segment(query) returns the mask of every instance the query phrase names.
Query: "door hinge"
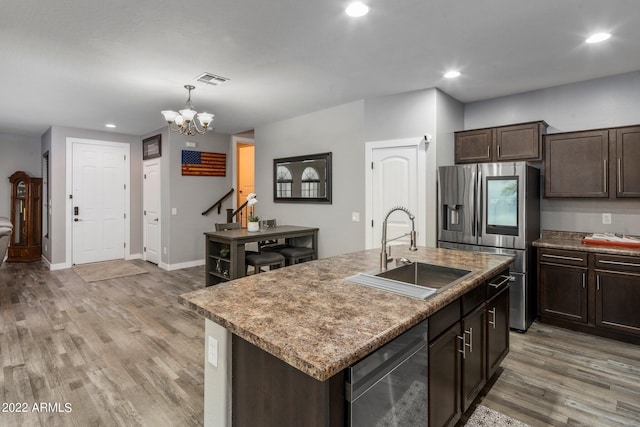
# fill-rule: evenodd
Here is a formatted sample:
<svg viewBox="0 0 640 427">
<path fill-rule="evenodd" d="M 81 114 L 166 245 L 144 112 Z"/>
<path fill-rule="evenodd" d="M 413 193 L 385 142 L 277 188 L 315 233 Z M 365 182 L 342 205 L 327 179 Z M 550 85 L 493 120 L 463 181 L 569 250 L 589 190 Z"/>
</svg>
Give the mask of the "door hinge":
<svg viewBox="0 0 640 427">
<path fill-rule="evenodd" d="M 126 160 L 126 155 L 123 155 L 125 162 Z"/>
<path fill-rule="evenodd" d="M 126 191 L 126 184 L 124 184 L 124 188 Z"/>
<path fill-rule="evenodd" d="M 146 252 L 146 247 L 143 247 L 143 252 Z"/>
<path fill-rule="evenodd" d="M 144 179 L 148 178 L 147 177 L 145 173 L 143 176 L 144 176 Z"/>
<path fill-rule="evenodd" d="M 71 193 L 69 196 L 69 199 L 73 199 L 73 195 Z"/>
<path fill-rule="evenodd" d="M 374 222 L 375 221 L 371 220 L 371 227 L 374 227 Z"/>
<path fill-rule="evenodd" d="M 371 168 L 373 171 L 374 167 L 374 162 L 371 162 Z"/>
<path fill-rule="evenodd" d="M 126 247 L 126 242 L 123 243 L 124 247 L 125 249 Z"/>
<path fill-rule="evenodd" d="M 125 220 L 126 218 L 126 213 L 123 214 L 124 218 Z"/>
<path fill-rule="evenodd" d="M 147 213 L 146 211 L 147 210 L 143 211 L 143 215 L 145 215 L 146 217 Z"/>
</svg>

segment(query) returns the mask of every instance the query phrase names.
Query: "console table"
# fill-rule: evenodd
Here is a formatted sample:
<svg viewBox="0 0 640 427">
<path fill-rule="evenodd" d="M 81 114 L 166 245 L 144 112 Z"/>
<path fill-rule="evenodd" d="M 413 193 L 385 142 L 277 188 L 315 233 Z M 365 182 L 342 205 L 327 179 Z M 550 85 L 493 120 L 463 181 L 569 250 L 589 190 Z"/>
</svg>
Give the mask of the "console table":
<svg viewBox="0 0 640 427">
<path fill-rule="evenodd" d="M 306 238 L 311 240 L 311 246 L 315 252 L 314 258 L 317 259 L 317 240 L 318 228 L 288 225 L 269 227 L 256 232 L 249 232 L 245 229 L 240 229 L 210 232 L 205 233 L 206 271 L 206 287 L 222 282 L 245 276 L 245 244 L 259 241 L 284 239 L 288 245 L 295 239 Z"/>
</svg>

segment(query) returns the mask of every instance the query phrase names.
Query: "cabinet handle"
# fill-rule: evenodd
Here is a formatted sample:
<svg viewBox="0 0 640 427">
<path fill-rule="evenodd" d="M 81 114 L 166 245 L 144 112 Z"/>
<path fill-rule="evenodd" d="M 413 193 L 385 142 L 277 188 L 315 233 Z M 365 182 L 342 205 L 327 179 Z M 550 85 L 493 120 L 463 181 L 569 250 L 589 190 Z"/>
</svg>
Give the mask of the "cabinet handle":
<svg viewBox="0 0 640 427">
<path fill-rule="evenodd" d="M 585 289 L 586 285 L 585 287 L 586 277 L 585 278 L 586 274 L 586 273 L 583 272 L 582 275 L 582 288 Z"/>
<path fill-rule="evenodd" d="M 618 158 L 617 177 L 618 183 L 617 181 L 618 187 L 618 193 L 622 193 L 622 181 L 621 168 L 622 170 L 621 158 Z"/>
<path fill-rule="evenodd" d="M 500 158 L 501 156 L 501 146 L 499 145 L 497 145 L 497 157 Z"/>
<path fill-rule="evenodd" d="M 597 287 L 597 291 L 600 291 L 600 276 L 598 275 L 596 275 Z"/>
<path fill-rule="evenodd" d="M 465 329 L 464 334 L 469 334 L 469 343 L 464 345 L 468 346 L 470 354 L 473 350 L 473 328 L 470 327 L 468 332 Z"/>
<path fill-rule="evenodd" d="M 489 158 L 490 160 L 491 156 L 491 147 L 489 146 L 487 146 L 487 158 Z"/>
<path fill-rule="evenodd" d="M 512 276 L 501 276 L 504 280 L 497 284 L 493 283 L 489 283 L 489 286 L 496 288 L 498 288 L 506 283 L 516 279 Z"/>
<path fill-rule="evenodd" d="M 464 359 L 466 359 L 466 342 L 465 335 L 461 336 L 457 336 L 458 339 L 462 340 L 462 346 L 461 344 L 462 349 L 458 349 L 458 352 L 462 353 L 463 360 Z"/>
<path fill-rule="evenodd" d="M 604 171 L 603 170 L 604 180 L 604 192 L 606 193 L 608 188 L 607 181 L 608 170 L 607 163 L 607 159 L 603 159 Z"/>
<path fill-rule="evenodd" d="M 614 261 L 600 260 L 599 263 L 606 264 L 616 265 L 625 266 L 636 267 L 640 267 L 640 264 L 636 263 L 622 262 Z"/>
<path fill-rule="evenodd" d="M 489 320 L 489 324 L 493 327 L 494 330 L 496 327 L 496 309 L 494 306 L 494 308 L 488 311 L 492 316 L 492 320 Z"/>
<path fill-rule="evenodd" d="M 583 259 L 581 258 L 565 256 L 556 255 L 548 254 L 542 254 L 543 259 L 544 257 L 558 259 L 573 261 L 578 261 L 583 262 Z"/>
</svg>

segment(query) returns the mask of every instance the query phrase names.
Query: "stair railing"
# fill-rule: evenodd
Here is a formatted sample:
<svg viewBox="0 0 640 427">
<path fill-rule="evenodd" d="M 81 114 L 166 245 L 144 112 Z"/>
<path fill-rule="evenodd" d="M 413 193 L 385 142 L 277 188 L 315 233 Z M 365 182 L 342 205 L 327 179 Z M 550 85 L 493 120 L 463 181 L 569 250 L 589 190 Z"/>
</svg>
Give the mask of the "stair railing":
<svg viewBox="0 0 640 427">
<path fill-rule="evenodd" d="M 218 209 L 218 214 L 222 213 L 221 212 L 221 206 L 223 201 L 233 194 L 235 190 L 232 187 L 230 190 L 211 206 L 200 214 L 202 215 L 206 215 L 212 210 L 217 207 Z M 229 222 L 231 221 L 226 221 Z"/>
</svg>

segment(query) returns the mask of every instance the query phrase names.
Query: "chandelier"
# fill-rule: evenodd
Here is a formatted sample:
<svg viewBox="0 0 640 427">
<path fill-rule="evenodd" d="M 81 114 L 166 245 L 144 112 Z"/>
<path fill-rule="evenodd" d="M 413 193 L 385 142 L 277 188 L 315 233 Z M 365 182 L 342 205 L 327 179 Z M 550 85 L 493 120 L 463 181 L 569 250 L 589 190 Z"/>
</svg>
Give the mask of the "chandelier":
<svg viewBox="0 0 640 427">
<path fill-rule="evenodd" d="M 208 125 L 212 122 L 214 115 L 206 112 L 199 113 L 195 110 L 191 101 L 191 91 L 196 87 L 192 85 L 185 85 L 184 87 L 190 92 L 184 109 L 180 110 L 177 112 L 170 110 L 161 111 L 168 124 L 169 129 L 173 131 L 188 135 L 202 134 L 206 133 Z M 194 118 L 199 122 L 200 126 L 199 127 Z"/>
</svg>

